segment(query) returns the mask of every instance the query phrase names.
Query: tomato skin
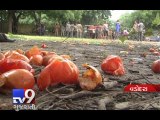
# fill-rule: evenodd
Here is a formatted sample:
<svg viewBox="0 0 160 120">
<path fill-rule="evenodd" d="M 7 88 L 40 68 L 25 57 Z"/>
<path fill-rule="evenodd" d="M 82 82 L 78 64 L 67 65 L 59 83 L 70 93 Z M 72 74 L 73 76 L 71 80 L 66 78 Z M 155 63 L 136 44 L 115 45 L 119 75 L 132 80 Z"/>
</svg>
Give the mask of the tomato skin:
<svg viewBox="0 0 160 120">
<path fill-rule="evenodd" d="M 78 84 L 78 81 L 79 71 L 77 67 L 72 61 L 59 57 L 54 60 L 48 65 L 43 69 L 38 78 L 37 83 L 38 86 L 40 90 L 44 90 L 46 87 L 55 85 L 59 83 L 68 84 Z"/>
<path fill-rule="evenodd" d="M 125 73 L 125 72 L 122 60 L 119 56 L 113 55 L 109 55 L 106 59 L 105 58 L 101 64 L 101 69 L 105 72 L 109 74 L 116 75 L 124 75 Z"/>
<path fill-rule="evenodd" d="M 155 61 L 154 61 L 151 67 L 152 71 L 155 73 L 160 73 L 160 59 Z"/>
<path fill-rule="evenodd" d="M 0 61 L 0 74 L 8 71 L 14 69 L 25 69 L 31 72 L 32 70 L 33 72 L 32 66 L 26 62 L 22 60 L 7 59 L 4 59 Z"/>
<path fill-rule="evenodd" d="M 102 84 L 102 77 L 100 73 L 96 68 L 92 66 L 87 64 L 85 64 L 81 65 L 87 69 L 82 75 L 82 78 L 79 78 L 79 84 L 82 89 L 87 90 L 94 90 L 98 85 Z"/>
<path fill-rule="evenodd" d="M 2 74 L 0 77 L 0 80 L 4 81 L 4 86 L 2 87 L 9 89 L 16 89 L 14 88 L 21 89 L 32 89 L 34 87 L 35 81 L 33 74 L 28 71 L 24 69 L 14 69 L 16 70 L 11 70 Z"/>
<path fill-rule="evenodd" d="M 37 65 L 37 66 L 41 66 L 43 61 L 43 57 L 40 55 L 35 55 L 31 57 L 30 60 L 30 64 Z"/>
</svg>

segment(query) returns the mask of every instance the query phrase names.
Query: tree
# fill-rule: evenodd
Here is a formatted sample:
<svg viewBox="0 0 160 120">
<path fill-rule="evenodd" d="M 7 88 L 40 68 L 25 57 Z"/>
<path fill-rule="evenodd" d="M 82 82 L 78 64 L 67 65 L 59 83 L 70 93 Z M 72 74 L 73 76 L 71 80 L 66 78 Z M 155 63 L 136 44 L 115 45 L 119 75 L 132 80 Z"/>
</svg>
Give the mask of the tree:
<svg viewBox="0 0 160 120">
<path fill-rule="evenodd" d="M 109 18 L 110 15 L 111 17 L 111 13 L 110 10 L 84 10 L 84 13 L 83 13 L 81 22 L 84 24 L 98 24 L 99 21 L 101 21 L 101 23 L 105 21 Z"/>
<path fill-rule="evenodd" d="M 24 10 L 7 10 L 8 22 L 8 32 L 13 33 L 17 33 L 18 31 L 18 26 L 19 20 L 22 15 L 26 13 L 26 11 Z"/>
<path fill-rule="evenodd" d="M 18 25 L 22 23 L 29 24 L 33 24 L 37 25 L 42 22 L 46 24 L 48 27 L 52 27 L 52 25 L 53 25 L 58 22 L 58 23 L 63 24 L 69 21 L 75 23 L 80 22 L 83 24 L 103 24 L 107 19 L 108 21 L 109 16 L 111 16 L 110 10 L 4 10 L 0 12 L 0 13 L 3 19 L 6 19 L 4 20 L 8 21 L 8 31 L 11 33 L 17 33 L 18 29 Z"/>
<path fill-rule="evenodd" d="M 131 28 L 133 25 L 135 20 L 141 20 L 144 24 L 147 29 L 158 29 L 160 24 L 160 17 L 159 19 L 160 10 L 136 10 L 136 11 L 130 14 L 128 14 L 128 13 L 121 16 L 120 20 L 123 24 L 125 26 L 129 28 Z"/>
</svg>

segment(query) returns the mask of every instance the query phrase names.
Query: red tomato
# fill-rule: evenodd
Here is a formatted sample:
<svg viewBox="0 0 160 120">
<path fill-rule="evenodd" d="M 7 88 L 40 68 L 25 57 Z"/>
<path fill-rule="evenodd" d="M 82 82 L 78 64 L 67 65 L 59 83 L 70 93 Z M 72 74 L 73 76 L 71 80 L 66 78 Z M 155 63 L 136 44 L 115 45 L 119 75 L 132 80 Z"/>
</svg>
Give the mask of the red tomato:
<svg viewBox="0 0 160 120">
<path fill-rule="evenodd" d="M 37 65 L 37 66 L 41 66 L 43 61 L 43 57 L 40 55 L 35 55 L 31 57 L 30 60 L 30 64 Z"/>
<path fill-rule="evenodd" d="M 55 85 L 59 83 L 68 84 L 78 84 L 78 81 L 79 71 L 76 65 L 71 61 L 67 59 L 64 59 L 60 57 L 58 57 L 47 66 L 43 69 L 38 78 L 37 83 L 38 86 L 40 90 L 44 90 L 47 87 L 51 85 Z"/>
<path fill-rule="evenodd" d="M 46 44 L 42 44 L 41 46 L 42 48 L 46 48 L 48 46 Z"/>
<path fill-rule="evenodd" d="M 0 77 L 0 80 L 4 82 L 3 85 L 4 88 L 13 89 L 15 88 L 20 89 L 31 89 L 33 88 L 35 83 L 34 76 L 28 71 L 24 69 L 17 69 L 15 70 L 11 70 L 2 74 Z"/>
<path fill-rule="evenodd" d="M 150 52 L 154 52 L 157 51 L 153 48 L 150 48 L 149 50 Z"/>
<path fill-rule="evenodd" d="M 151 68 L 153 69 L 151 70 L 155 73 L 160 73 L 160 59 L 155 61 L 154 61 Z"/>
<path fill-rule="evenodd" d="M 104 60 L 103 61 L 101 65 L 101 69 L 105 72 L 113 75 L 124 75 L 125 73 L 125 72 L 122 60 L 119 56 L 114 55 L 110 55 Z"/>
<path fill-rule="evenodd" d="M 41 54 L 43 57 L 49 55 L 56 55 L 56 53 L 54 52 L 45 51 L 41 51 Z"/>
<path fill-rule="evenodd" d="M 45 66 L 46 66 L 57 57 L 59 57 L 59 56 L 55 54 L 56 55 L 52 54 L 54 55 L 47 55 L 43 57 L 43 60 L 42 65 Z"/>
<path fill-rule="evenodd" d="M 4 59 L 0 61 L 0 73 L 3 73 L 13 69 L 25 69 L 31 72 L 33 71 L 32 66 L 26 62 L 22 60 L 7 59 Z"/>
<path fill-rule="evenodd" d="M 41 54 L 41 50 L 36 46 L 35 46 L 30 49 L 31 50 L 26 51 L 25 55 L 29 58 L 30 58 L 34 55 L 40 55 Z"/>
</svg>

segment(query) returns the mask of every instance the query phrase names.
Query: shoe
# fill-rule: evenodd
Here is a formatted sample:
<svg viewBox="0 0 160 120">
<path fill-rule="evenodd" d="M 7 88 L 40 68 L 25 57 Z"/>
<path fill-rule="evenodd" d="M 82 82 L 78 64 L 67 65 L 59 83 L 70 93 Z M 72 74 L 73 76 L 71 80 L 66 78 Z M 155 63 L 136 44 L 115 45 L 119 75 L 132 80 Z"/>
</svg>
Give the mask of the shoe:
<svg viewBox="0 0 160 120">
<path fill-rule="evenodd" d="M 17 40 L 5 39 L 0 39 L 0 42 L 15 42 Z"/>
</svg>

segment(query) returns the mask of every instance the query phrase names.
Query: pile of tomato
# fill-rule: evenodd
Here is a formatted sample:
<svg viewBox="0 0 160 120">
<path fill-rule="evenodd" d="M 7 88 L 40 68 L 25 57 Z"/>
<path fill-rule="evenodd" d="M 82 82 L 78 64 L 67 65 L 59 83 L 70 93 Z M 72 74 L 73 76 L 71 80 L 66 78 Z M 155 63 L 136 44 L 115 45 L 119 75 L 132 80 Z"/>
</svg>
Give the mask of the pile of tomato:
<svg viewBox="0 0 160 120">
<path fill-rule="evenodd" d="M 37 47 L 38 46 L 33 46 L 32 48 L 26 51 L 19 49 L 11 51 L 7 51 L 2 53 L 0 53 L 0 87 L 3 89 L 13 89 L 17 88 L 28 89 L 32 89 L 36 84 L 38 87 L 40 91 L 45 90 L 47 87 L 56 85 L 60 83 L 65 84 L 79 84 L 79 86 L 83 89 L 87 90 L 91 90 L 95 89 L 98 85 L 102 84 L 102 77 L 100 73 L 96 68 L 92 66 L 87 64 L 83 64 L 83 67 L 87 69 L 82 75 L 80 75 L 79 70 L 76 64 L 74 64 L 69 55 L 59 55 L 54 52 L 46 51 Z M 118 56 L 114 55 L 109 55 L 100 64 L 103 71 L 108 74 L 115 75 L 123 75 L 125 74 L 125 70 L 122 59 Z M 158 60 L 153 62 L 152 67 L 153 72 L 158 73 L 160 73 L 160 60 Z M 39 73 L 38 77 L 35 77 L 35 70 L 33 69 L 33 65 L 38 66 L 44 66 L 44 69 Z"/>
</svg>

